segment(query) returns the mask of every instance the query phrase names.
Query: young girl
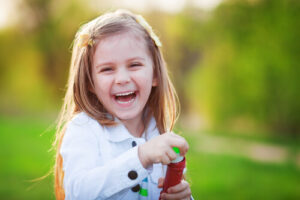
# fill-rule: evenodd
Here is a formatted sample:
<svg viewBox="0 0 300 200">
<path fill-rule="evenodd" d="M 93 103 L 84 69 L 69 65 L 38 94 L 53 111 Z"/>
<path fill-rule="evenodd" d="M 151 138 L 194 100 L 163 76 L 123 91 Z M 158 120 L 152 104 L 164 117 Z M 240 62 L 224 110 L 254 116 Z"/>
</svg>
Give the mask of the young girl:
<svg viewBox="0 0 300 200">
<path fill-rule="evenodd" d="M 157 37 L 144 19 L 127 11 L 119 10 L 115 12 L 105 14 L 84 25 L 78 32 L 75 38 L 66 95 L 60 117 L 55 144 L 57 148 L 55 171 L 55 190 L 57 199 L 84 199 L 123 199 L 127 200 L 142 199 L 191 199 L 191 191 L 188 183 L 184 180 L 179 184 L 169 188 L 168 192 L 160 195 L 166 166 L 177 156 L 171 147 L 178 147 L 183 155 L 188 151 L 188 145 L 184 138 L 171 132 L 176 118 L 176 94 L 168 76 L 167 70 L 160 49 L 161 44 Z"/>
</svg>

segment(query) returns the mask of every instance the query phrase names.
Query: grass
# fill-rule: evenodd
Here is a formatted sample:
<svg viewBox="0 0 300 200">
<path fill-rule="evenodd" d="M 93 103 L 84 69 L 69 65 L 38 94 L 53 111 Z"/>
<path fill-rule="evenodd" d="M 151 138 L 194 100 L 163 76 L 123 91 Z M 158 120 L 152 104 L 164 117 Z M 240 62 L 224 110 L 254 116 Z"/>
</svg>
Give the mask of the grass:
<svg viewBox="0 0 300 200">
<path fill-rule="evenodd" d="M 268 199 L 273 200 L 296 199 L 300 199 L 300 170 L 289 164 L 283 165 L 266 164 L 256 163 L 245 159 L 223 155 L 215 155 L 202 153 L 196 154 L 191 154 L 187 157 L 188 163 L 189 177 L 191 178 L 191 182 L 193 194 L 197 199 L 220 199 L 224 200 L 245 199 Z"/>
<path fill-rule="evenodd" d="M 190 150 L 187 156 L 188 166 L 188 180 L 190 181 L 194 199 L 216 200 L 255 199 L 285 200 L 300 199 L 300 169 L 295 165 L 291 163 L 273 164 L 258 163 L 244 158 L 218 154 L 210 154 L 197 151 L 197 140 L 200 139 L 191 134 L 185 134 L 190 144 Z M 48 131 L 44 132 L 52 123 L 53 119 L 45 119 L 31 116 L 25 117 L 7 117 L 1 116 L 0 121 L 1 160 L 0 169 L 0 199 L 14 200 L 35 199 L 54 199 L 53 186 L 53 174 L 40 181 L 32 183 L 29 180 L 44 176 L 51 168 L 53 163 L 53 152 L 47 152 L 51 147 L 54 132 L 53 128 Z M 273 143 L 271 139 L 266 142 Z"/>
<path fill-rule="evenodd" d="M 0 199 L 16 200 L 19 199 L 54 199 L 52 175 L 40 181 L 31 182 L 31 180 L 44 176 L 51 168 L 53 161 L 53 153 L 49 153 L 48 151 L 51 147 L 51 143 L 53 136 L 53 130 L 46 132 L 45 131 L 52 121 L 43 120 L 43 119 L 33 117 L 19 118 L 5 118 L 3 115 L 0 119 L 0 139 L 1 143 L 0 188 Z"/>
</svg>

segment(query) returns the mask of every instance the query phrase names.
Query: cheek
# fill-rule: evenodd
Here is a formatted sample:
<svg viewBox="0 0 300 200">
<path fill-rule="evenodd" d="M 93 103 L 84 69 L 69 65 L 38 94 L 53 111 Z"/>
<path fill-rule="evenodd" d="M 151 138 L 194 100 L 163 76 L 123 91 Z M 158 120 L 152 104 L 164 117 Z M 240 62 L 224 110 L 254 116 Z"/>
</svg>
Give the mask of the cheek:
<svg viewBox="0 0 300 200">
<path fill-rule="evenodd" d="M 140 91 L 143 95 L 145 98 L 149 98 L 149 96 L 151 92 L 153 86 L 152 85 L 152 79 L 149 75 L 148 77 L 144 77 L 140 79 L 139 84 L 140 82 Z"/>
<path fill-rule="evenodd" d="M 139 84 L 139 87 L 142 87 L 139 89 L 143 89 L 146 90 L 152 87 L 152 77 L 148 75 L 149 76 L 140 76 L 135 79 Z"/>
<path fill-rule="evenodd" d="M 148 85 L 150 87 L 152 86 L 153 78 L 153 72 L 152 68 L 149 67 L 149 68 L 144 71 L 141 72 L 136 75 L 136 79 L 140 80 L 138 81 L 142 83 L 143 83 L 144 86 Z"/>
<path fill-rule="evenodd" d="M 98 77 L 100 76 L 94 78 L 95 89 L 95 92 L 99 99 L 103 99 L 108 97 L 107 96 L 111 93 L 109 92 L 110 86 L 110 81 L 104 78 L 105 77 Z"/>
</svg>

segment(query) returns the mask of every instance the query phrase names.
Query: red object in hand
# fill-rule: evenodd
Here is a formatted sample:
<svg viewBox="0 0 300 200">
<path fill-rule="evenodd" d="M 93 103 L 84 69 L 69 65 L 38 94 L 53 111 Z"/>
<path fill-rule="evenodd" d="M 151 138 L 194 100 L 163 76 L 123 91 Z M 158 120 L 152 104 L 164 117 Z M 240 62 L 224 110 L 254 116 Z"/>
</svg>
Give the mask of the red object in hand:
<svg viewBox="0 0 300 200">
<path fill-rule="evenodd" d="M 180 183 L 183 177 L 183 171 L 185 167 L 185 158 L 179 162 L 175 163 L 172 163 L 168 164 L 166 175 L 164 180 L 163 189 L 161 192 L 162 193 L 167 193 L 168 188 L 176 185 Z"/>
</svg>

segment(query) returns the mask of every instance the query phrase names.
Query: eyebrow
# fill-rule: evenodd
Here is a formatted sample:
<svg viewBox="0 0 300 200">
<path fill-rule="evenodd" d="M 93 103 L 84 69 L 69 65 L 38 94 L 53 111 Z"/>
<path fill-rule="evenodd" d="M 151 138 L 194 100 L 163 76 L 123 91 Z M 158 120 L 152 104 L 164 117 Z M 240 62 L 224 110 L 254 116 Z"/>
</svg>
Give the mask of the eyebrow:
<svg viewBox="0 0 300 200">
<path fill-rule="evenodd" d="M 113 62 L 105 62 L 101 63 L 97 63 L 95 67 L 96 68 L 103 66 L 113 65 L 115 63 Z M 132 58 L 131 58 L 127 60 L 126 61 L 126 62 L 130 62 L 134 60 L 140 60 L 144 61 L 147 59 L 140 57 L 134 57 Z"/>
</svg>

